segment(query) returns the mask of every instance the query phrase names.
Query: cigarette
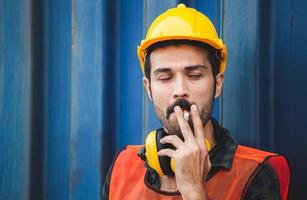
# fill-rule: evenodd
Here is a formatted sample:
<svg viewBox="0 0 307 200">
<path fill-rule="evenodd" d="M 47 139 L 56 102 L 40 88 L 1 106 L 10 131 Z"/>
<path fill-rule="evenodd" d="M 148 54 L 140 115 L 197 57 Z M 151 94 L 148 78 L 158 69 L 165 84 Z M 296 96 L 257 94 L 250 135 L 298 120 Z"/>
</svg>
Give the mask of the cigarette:
<svg viewBox="0 0 307 200">
<path fill-rule="evenodd" d="M 189 114 L 185 109 L 184 111 L 184 118 L 187 122 L 189 119 Z"/>
</svg>

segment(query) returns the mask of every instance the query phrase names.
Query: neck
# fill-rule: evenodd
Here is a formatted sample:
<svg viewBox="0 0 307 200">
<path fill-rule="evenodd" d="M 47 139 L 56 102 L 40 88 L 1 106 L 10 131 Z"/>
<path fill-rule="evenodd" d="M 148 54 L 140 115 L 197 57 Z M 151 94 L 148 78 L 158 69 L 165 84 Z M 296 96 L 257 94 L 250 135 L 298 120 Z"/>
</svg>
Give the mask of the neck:
<svg viewBox="0 0 307 200">
<path fill-rule="evenodd" d="M 175 192 L 177 191 L 177 187 L 176 178 L 174 177 L 164 175 L 160 177 L 160 190 L 170 192 Z"/>
<path fill-rule="evenodd" d="M 214 130 L 211 118 L 204 127 L 204 136 L 209 142 L 212 148 L 213 147 L 214 147 L 216 143 L 214 136 Z"/>
</svg>

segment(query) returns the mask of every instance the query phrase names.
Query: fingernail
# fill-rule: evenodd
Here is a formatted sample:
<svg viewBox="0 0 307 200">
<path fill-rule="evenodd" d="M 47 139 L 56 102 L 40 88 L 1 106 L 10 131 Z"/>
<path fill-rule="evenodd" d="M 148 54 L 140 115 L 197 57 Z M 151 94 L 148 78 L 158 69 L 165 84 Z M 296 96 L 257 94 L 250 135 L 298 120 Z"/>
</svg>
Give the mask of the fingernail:
<svg viewBox="0 0 307 200">
<path fill-rule="evenodd" d="M 186 111 L 184 111 L 184 118 L 187 122 L 189 119 L 189 113 Z"/>
<path fill-rule="evenodd" d="M 178 112 L 180 109 L 180 107 L 179 106 L 175 106 L 174 109 L 174 111 Z"/>
<path fill-rule="evenodd" d="M 191 107 L 192 112 L 193 111 L 197 111 L 197 107 L 194 103 Z"/>
</svg>

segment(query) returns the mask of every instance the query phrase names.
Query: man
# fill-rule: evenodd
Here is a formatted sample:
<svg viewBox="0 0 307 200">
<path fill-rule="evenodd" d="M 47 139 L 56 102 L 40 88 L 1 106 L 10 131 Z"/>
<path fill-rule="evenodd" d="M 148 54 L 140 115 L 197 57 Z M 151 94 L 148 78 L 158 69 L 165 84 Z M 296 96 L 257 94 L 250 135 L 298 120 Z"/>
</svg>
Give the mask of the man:
<svg viewBox="0 0 307 200">
<path fill-rule="evenodd" d="M 182 3 L 176 8 L 171 9 L 162 14 L 154 21 L 149 29 L 146 37 L 138 48 L 138 53 L 144 75 L 143 82 L 147 92 L 154 105 L 155 111 L 164 128 L 154 131 L 148 136 L 145 146 L 129 146 L 118 154 L 108 175 L 104 186 L 103 199 L 186 199 L 190 200 L 211 199 L 286 199 L 289 185 L 289 167 L 284 157 L 275 154 L 238 145 L 227 130 L 220 126 L 216 120 L 211 117 L 214 98 L 220 96 L 223 84 L 227 52 L 222 40 L 218 38 L 215 28 L 207 17 L 194 9 L 187 8 Z"/>
</svg>

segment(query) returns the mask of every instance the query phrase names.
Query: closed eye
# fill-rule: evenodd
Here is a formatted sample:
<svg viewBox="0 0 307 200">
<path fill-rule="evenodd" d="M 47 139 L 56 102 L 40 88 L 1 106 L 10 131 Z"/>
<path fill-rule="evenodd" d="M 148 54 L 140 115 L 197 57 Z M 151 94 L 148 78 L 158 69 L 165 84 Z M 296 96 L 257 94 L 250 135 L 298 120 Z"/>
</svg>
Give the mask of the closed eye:
<svg viewBox="0 0 307 200">
<path fill-rule="evenodd" d="M 173 77 L 169 75 L 161 75 L 163 76 L 159 76 L 158 79 L 158 80 L 163 81 L 167 81 L 171 79 Z"/>
<path fill-rule="evenodd" d="M 188 76 L 188 77 L 194 79 L 198 79 L 202 77 L 202 74 L 191 74 L 189 75 Z"/>
</svg>

